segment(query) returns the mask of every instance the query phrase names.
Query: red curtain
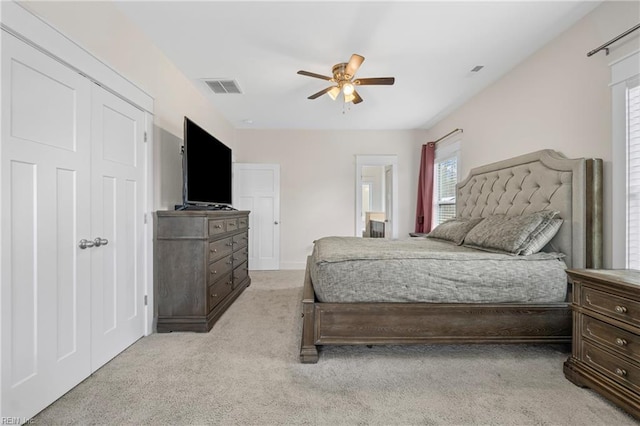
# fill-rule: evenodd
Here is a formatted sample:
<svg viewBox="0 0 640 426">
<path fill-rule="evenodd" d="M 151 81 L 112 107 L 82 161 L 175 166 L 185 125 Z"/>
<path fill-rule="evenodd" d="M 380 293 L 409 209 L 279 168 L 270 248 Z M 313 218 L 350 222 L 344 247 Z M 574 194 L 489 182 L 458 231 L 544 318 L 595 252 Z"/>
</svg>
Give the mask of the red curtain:
<svg viewBox="0 0 640 426">
<path fill-rule="evenodd" d="M 422 145 L 421 160 L 419 175 L 417 204 L 415 228 L 415 233 L 427 233 L 431 231 L 432 217 L 433 192 L 434 170 L 435 142 L 431 142 Z"/>
</svg>

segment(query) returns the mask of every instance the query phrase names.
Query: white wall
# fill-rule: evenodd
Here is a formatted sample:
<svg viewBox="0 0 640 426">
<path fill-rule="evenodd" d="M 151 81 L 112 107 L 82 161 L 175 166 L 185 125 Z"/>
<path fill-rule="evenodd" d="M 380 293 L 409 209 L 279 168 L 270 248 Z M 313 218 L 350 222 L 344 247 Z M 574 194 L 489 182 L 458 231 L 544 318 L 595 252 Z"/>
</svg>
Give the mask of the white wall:
<svg viewBox="0 0 640 426">
<path fill-rule="evenodd" d="M 484 164 L 541 149 L 550 148 L 557 150 L 569 157 L 587 157 L 602 158 L 605 162 L 605 199 L 604 218 L 605 266 L 611 266 L 611 161 L 612 155 L 611 134 L 611 100 L 609 84 L 609 63 L 635 49 L 640 48 L 639 36 L 637 32 L 615 44 L 608 57 L 603 51 L 589 58 L 585 54 L 637 24 L 640 13 L 640 2 L 605 2 L 576 24 L 519 65 L 498 81 L 431 128 L 430 135 L 445 134 L 453 128 L 464 128 L 461 149 L 461 176 L 465 177 L 471 168 Z"/>
<path fill-rule="evenodd" d="M 235 156 L 238 163 L 278 163 L 281 168 L 281 235 L 281 269 L 303 269 L 306 256 L 311 253 L 313 240 L 330 235 L 354 236 L 355 206 L 355 163 L 356 155 L 398 155 L 399 213 L 399 235 L 406 237 L 414 228 L 420 146 L 426 139 L 426 131 L 415 130 L 399 131 L 330 131 L 308 130 L 237 130 Z"/>
<path fill-rule="evenodd" d="M 156 174 L 155 205 L 157 209 L 173 208 L 174 204 L 181 203 L 182 168 L 179 150 L 183 133 L 183 121 L 185 114 L 232 148 L 235 141 L 235 130 L 231 125 L 175 66 L 111 1 L 91 2 L 75 1 L 64 2 L 52 1 L 25 1 L 21 4 L 145 91 L 154 99 L 154 137 Z"/>
</svg>

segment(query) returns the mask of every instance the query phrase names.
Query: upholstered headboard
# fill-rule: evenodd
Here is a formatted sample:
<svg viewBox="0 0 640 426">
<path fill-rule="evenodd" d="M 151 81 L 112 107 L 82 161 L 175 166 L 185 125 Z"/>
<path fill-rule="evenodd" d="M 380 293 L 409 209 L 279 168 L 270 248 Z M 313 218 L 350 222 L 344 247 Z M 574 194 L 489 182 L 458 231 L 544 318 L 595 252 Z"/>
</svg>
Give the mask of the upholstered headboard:
<svg viewBox="0 0 640 426">
<path fill-rule="evenodd" d="M 484 217 L 494 214 L 520 215 L 542 210 L 557 210 L 565 221 L 557 234 L 545 249 L 547 251 L 559 251 L 566 255 L 565 262 L 569 268 L 601 267 L 602 261 L 602 160 L 568 159 L 554 150 L 542 150 L 472 169 L 468 177 L 457 185 L 456 210 L 458 217 Z"/>
</svg>

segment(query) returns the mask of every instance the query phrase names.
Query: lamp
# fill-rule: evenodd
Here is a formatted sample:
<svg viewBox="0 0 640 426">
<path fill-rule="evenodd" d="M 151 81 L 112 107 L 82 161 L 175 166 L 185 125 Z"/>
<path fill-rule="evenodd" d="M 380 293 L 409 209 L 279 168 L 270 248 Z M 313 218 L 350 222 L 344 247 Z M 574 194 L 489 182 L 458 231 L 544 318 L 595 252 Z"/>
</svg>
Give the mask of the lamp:
<svg viewBox="0 0 640 426">
<path fill-rule="evenodd" d="M 340 87 L 336 86 L 332 88 L 327 92 L 330 97 L 334 100 L 336 99 L 340 92 Z"/>
<path fill-rule="evenodd" d="M 343 84 L 342 89 L 345 96 L 345 97 L 351 95 L 352 95 L 355 90 L 355 89 L 352 83 L 348 82 L 347 82 Z"/>
<path fill-rule="evenodd" d="M 345 103 L 352 102 L 356 97 L 352 90 L 352 92 L 349 94 L 348 95 L 345 91 L 344 98 Z"/>
</svg>

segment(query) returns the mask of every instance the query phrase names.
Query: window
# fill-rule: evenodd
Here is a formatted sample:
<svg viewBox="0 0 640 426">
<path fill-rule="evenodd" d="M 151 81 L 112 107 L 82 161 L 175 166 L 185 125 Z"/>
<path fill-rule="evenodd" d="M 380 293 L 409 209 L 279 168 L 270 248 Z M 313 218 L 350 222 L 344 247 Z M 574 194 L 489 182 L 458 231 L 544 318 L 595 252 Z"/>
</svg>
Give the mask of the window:
<svg viewBox="0 0 640 426">
<path fill-rule="evenodd" d="M 627 149 L 627 159 L 628 163 L 627 168 L 627 227 L 628 231 L 627 242 L 627 267 L 633 269 L 640 269 L 640 85 L 637 79 L 633 83 L 628 85 L 627 96 L 626 108 L 628 140 Z"/>
<path fill-rule="evenodd" d="M 434 187 L 433 224 L 432 228 L 448 219 L 455 217 L 456 187 L 458 180 L 459 150 L 460 146 L 459 141 L 442 147 L 437 147 L 434 162 Z"/>
<path fill-rule="evenodd" d="M 611 70 L 612 80 L 612 138 L 613 142 L 612 153 L 612 255 L 611 268 L 621 268 L 640 269 L 640 64 L 640 53 L 635 53 L 612 64 Z"/>
</svg>

